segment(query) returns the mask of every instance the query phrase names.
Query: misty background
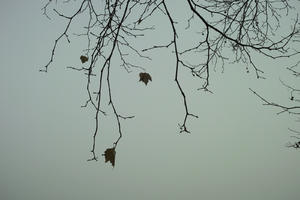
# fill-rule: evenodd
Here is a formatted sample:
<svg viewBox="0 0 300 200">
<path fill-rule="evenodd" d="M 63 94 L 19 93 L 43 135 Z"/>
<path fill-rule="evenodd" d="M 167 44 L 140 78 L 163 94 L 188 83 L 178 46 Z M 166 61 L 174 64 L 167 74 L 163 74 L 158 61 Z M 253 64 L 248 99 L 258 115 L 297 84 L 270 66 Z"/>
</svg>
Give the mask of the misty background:
<svg viewBox="0 0 300 200">
<path fill-rule="evenodd" d="M 46 74 L 38 71 L 49 61 L 54 41 L 63 30 L 66 21 L 49 11 L 52 21 L 42 15 L 41 9 L 46 1 L 27 0 L 29 1 L 0 0 L 0 24 L 1 30 L 0 45 L 0 92 L 0 199 L 6 200 L 99 199 L 111 200 L 148 199 L 212 199 L 251 200 L 255 199 L 274 200 L 295 200 L 299 199 L 300 161 L 300 151 L 285 147 L 286 143 L 293 140 L 288 128 L 298 129 L 299 125 L 296 119 L 286 113 L 276 115 L 279 109 L 263 106 L 261 101 L 247 88 L 252 88 L 271 101 L 288 104 L 289 91 L 280 84 L 279 78 L 292 84 L 297 82 L 285 69 L 287 63 L 295 64 L 295 59 L 275 61 L 257 56 L 256 60 L 265 72 L 266 80 L 257 80 L 253 71 L 247 75 L 244 64 L 226 65 L 224 73 L 218 68 L 211 73 L 211 89 L 213 94 L 196 90 L 199 86 L 190 74 L 182 68 L 179 78 L 187 95 L 189 110 L 200 118 L 189 118 L 188 125 L 191 134 L 179 134 L 178 123 L 182 123 L 184 112 L 182 98 L 174 80 L 175 60 L 171 50 L 163 49 L 149 52 L 153 61 L 144 63 L 147 72 L 151 74 L 153 81 L 146 86 L 139 81 L 138 70 L 128 73 L 116 63 L 112 68 L 112 85 L 113 99 L 121 115 L 136 115 L 133 119 L 122 121 L 123 136 L 116 149 L 116 165 L 113 169 L 110 164 L 105 164 L 101 155 L 105 149 L 110 147 L 118 136 L 116 120 L 107 106 L 108 117 L 100 117 L 101 127 L 97 140 L 96 152 L 99 157 L 99 162 L 89 162 L 94 126 L 94 111 L 90 108 L 81 108 L 86 99 L 86 76 L 65 67 L 69 66 L 78 67 L 82 65 L 79 58 L 87 44 L 70 32 L 71 44 L 63 39 L 58 45 L 53 63 Z M 152 46 L 156 42 L 170 42 L 169 21 L 153 17 L 151 22 L 155 23 L 156 30 L 139 41 L 144 48 Z M 180 0 L 173 4 L 173 9 L 183 9 Z M 83 22 L 78 21 L 78 26 L 84 26 Z"/>
</svg>

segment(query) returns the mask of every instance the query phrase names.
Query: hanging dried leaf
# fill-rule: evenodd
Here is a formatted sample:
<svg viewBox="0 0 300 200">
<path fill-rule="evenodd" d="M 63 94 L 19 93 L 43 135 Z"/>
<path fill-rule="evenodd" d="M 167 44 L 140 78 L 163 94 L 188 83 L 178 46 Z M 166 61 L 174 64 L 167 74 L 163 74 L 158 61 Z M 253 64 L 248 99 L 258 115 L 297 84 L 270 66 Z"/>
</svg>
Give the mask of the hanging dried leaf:
<svg viewBox="0 0 300 200">
<path fill-rule="evenodd" d="M 80 55 L 80 59 L 82 63 L 84 63 L 88 61 L 88 57 L 82 55 L 81 57 Z"/>
<path fill-rule="evenodd" d="M 141 73 L 139 74 L 140 80 L 138 81 L 141 81 L 145 83 L 145 85 L 147 85 L 149 80 L 152 81 L 152 79 L 150 75 L 151 74 L 145 73 Z"/>
<path fill-rule="evenodd" d="M 114 168 L 115 162 L 115 154 L 116 156 L 115 146 L 114 148 L 110 148 L 106 149 L 103 155 L 105 158 L 105 162 L 108 162 L 109 161 L 112 165 Z"/>
</svg>

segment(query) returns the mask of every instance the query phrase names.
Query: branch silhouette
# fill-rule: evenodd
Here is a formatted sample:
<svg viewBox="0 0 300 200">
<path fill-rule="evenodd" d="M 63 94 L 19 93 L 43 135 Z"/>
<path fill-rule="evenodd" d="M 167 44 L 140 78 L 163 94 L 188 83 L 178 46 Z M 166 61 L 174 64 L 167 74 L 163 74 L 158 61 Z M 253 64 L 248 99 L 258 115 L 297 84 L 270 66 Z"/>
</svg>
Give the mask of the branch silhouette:
<svg viewBox="0 0 300 200">
<path fill-rule="evenodd" d="M 96 151 L 96 138 L 100 130 L 101 123 L 100 114 L 106 116 L 104 96 L 108 97 L 108 106 L 112 107 L 112 112 L 117 123 L 119 137 L 114 142 L 106 161 L 110 160 L 114 167 L 115 161 L 116 148 L 123 135 L 122 120 L 133 118 L 135 116 L 124 116 L 120 114 L 115 103 L 114 95 L 111 85 L 111 76 L 114 60 L 120 60 L 123 68 L 129 73 L 136 73 L 138 78 L 147 85 L 153 79 L 145 67 L 128 60 L 129 53 L 135 60 L 148 61 L 153 60 L 146 53 L 160 49 L 170 50 L 176 62 L 174 66 L 175 70 L 174 78 L 179 94 L 182 98 L 182 105 L 184 109 L 183 119 L 179 126 L 179 133 L 189 133 L 188 124 L 189 117 L 198 118 L 189 106 L 189 98 L 180 80 L 182 67 L 200 82 L 197 90 L 213 93 L 210 88 L 211 80 L 211 71 L 219 67 L 224 70 L 226 64 L 240 63 L 244 64 L 247 73 L 254 73 L 258 79 L 264 79 L 264 72 L 253 56 L 259 54 L 267 58 L 280 59 L 298 56 L 300 50 L 290 47 L 299 41 L 299 24 L 297 7 L 300 1 L 270 0 L 235 1 L 231 0 L 222 1 L 216 0 L 186 0 L 180 2 L 186 6 L 186 11 L 189 17 L 180 19 L 180 23 L 186 23 L 185 31 L 192 32 L 198 34 L 194 39 L 194 43 L 188 46 L 180 45 L 179 41 L 185 40 L 185 32 L 180 30 L 176 18 L 181 11 L 174 10 L 170 5 L 177 1 L 157 0 L 107 0 L 103 1 L 91 0 L 81 0 L 74 2 L 69 0 L 59 1 L 48 0 L 42 8 L 43 15 L 50 19 L 50 12 L 68 23 L 64 28 L 54 42 L 48 63 L 39 71 L 47 73 L 55 59 L 55 53 L 59 44 L 64 37 L 70 43 L 69 35 L 72 25 L 82 21 L 82 27 L 83 33 L 72 33 L 76 36 L 85 38 L 87 47 L 83 50 L 84 54 L 79 57 L 82 64 L 89 65 L 85 67 L 79 67 L 68 66 L 67 68 L 83 74 L 86 78 L 87 99 L 82 107 L 92 107 L 95 112 L 95 128 L 92 136 L 93 140 L 91 151 L 92 155 L 89 161 L 97 160 Z M 168 27 L 171 33 L 164 44 L 151 44 L 140 49 L 135 45 L 135 40 L 142 37 L 150 31 L 161 31 L 155 29 L 153 25 L 145 25 L 147 21 L 152 23 L 150 19 L 153 16 L 159 16 L 162 23 L 167 22 L 166 27 Z M 298 115 L 299 106 L 286 107 L 282 105 L 270 102 L 250 88 L 250 90 L 267 105 L 281 109 L 280 113 L 285 112 Z M 77 5 L 72 15 L 66 15 L 62 4 Z M 284 34 L 280 34 L 279 30 L 285 19 L 290 19 L 290 29 L 286 29 Z M 291 98 L 296 102 L 295 94 L 299 91 L 281 82 L 291 90 Z M 299 62 L 294 66 L 286 68 L 296 76 L 300 73 L 295 69 Z M 191 63 L 189 56 L 197 55 L 200 59 Z M 103 90 L 104 83 L 108 86 L 108 91 Z M 97 84 L 97 90 L 92 89 L 92 84 Z M 97 81 L 91 77 L 98 77 Z"/>
</svg>

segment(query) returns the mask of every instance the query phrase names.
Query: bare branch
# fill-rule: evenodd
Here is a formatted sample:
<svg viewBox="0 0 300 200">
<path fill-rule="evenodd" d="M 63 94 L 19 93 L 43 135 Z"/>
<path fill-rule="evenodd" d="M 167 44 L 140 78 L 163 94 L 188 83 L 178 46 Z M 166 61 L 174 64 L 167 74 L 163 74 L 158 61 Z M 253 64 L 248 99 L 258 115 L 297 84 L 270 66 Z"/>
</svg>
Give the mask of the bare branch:
<svg viewBox="0 0 300 200">
<path fill-rule="evenodd" d="M 113 148 L 108 149 L 108 152 L 114 152 L 123 134 L 121 119 L 130 119 L 135 116 L 121 115 L 114 99 L 114 90 L 111 83 L 113 74 L 112 68 L 116 66 L 124 68 L 128 72 L 146 72 L 147 68 L 137 63 L 153 60 L 146 53 L 160 49 L 172 49 L 175 62 L 175 70 L 174 79 L 182 100 L 184 111 L 183 121 L 179 125 L 180 132 L 190 133 L 187 127 L 189 117 L 199 117 L 192 113 L 188 103 L 188 96 L 180 78 L 181 67 L 198 80 L 198 90 L 211 92 L 210 88 L 213 72 L 220 67 L 223 73 L 226 64 L 243 63 L 248 74 L 253 73 L 258 79 L 265 78 L 263 70 L 253 55 L 259 54 L 267 58 L 274 59 L 292 58 L 298 56 L 300 51 L 297 45 L 300 37 L 300 25 L 296 6 L 298 1 L 294 2 L 283 0 L 253 0 L 249 1 L 193 0 L 180 1 L 188 6 L 187 11 L 187 19 L 174 20 L 177 16 L 176 10 L 171 9 L 166 0 L 107 0 L 103 1 L 79 0 L 79 5 L 74 11 L 72 15 L 66 15 L 63 9 L 60 9 L 59 5 L 68 3 L 69 6 L 73 2 L 69 0 L 57 1 L 50 0 L 42 7 L 43 15 L 50 19 L 48 14 L 50 10 L 66 23 L 62 31 L 54 41 L 49 61 L 40 71 L 46 72 L 55 59 L 55 53 L 63 37 L 70 43 L 69 34 L 75 22 L 75 18 L 83 21 L 82 30 L 78 33 L 71 33 L 77 38 L 84 38 L 87 46 L 83 50 L 84 59 L 82 62 L 83 66 L 77 67 L 66 67 L 86 76 L 86 85 L 87 97 L 82 107 L 91 106 L 94 110 L 95 124 L 91 151 L 93 156 L 88 160 L 97 160 L 96 152 L 96 138 L 101 128 L 101 116 L 107 116 L 106 106 L 111 108 L 118 130 L 118 137 L 113 144 Z M 154 25 L 147 25 L 146 21 L 158 15 L 169 24 L 170 40 L 159 44 L 147 44 L 148 47 L 137 48 L 136 39 L 144 37 L 148 32 L 156 30 Z M 282 85 L 290 91 L 290 101 L 295 105 L 287 106 L 269 101 L 261 95 L 249 88 L 252 93 L 262 101 L 264 105 L 271 106 L 279 109 L 279 113 L 288 113 L 294 115 L 300 114 L 300 106 L 296 104 L 300 102 L 300 89 L 280 79 Z M 298 68 L 300 60 L 296 64 L 286 68 L 296 77 L 300 77 Z M 189 37 L 186 32 L 197 34 L 190 45 L 180 45 L 181 40 L 185 41 Z M 279 34 L 285 19 L 289 20 L 290 26 L 283 35 Z M 184 23 L 185 27 L 184 31 L 178 28 L 180 23 Z M 291 147 L 298 147 L 298 143 L 290 143 Z M 108 96 L 108 104 L 103 99 Z M 117 59 L 120 64 L 114 64 Z M 196 56 L 195 61 L 190 58 Z M 102 89 L 107 85 L 108 89 Z"/>
</svg>

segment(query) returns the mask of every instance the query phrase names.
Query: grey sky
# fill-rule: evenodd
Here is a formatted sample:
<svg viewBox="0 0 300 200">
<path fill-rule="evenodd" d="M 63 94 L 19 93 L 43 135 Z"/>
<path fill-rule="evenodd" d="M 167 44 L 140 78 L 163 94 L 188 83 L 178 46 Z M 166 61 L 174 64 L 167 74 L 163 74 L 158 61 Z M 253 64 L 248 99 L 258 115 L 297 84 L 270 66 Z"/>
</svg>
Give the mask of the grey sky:
<svg viewBox="0 0 300 200">
<path fill-rule="evenodd" d="M 59 44 L 54 62 L 47 74 L 37 72 L 48 61 L 53 43 L 65 23 L 53 15 L 52 22 L 43 16 L 41 9 L 44 1 L 33 1 L 1 0 L 0 7 L 1 46 L 0 51 L 1 64 L 0 73 L 0 88 L 1 92 L 0 105 L 0 199 L 7 200 L 60 200 L 103 199 L 107 200 L 156 199 L 199 199 L 212 200 L 216 199 L 245 200 L 261 199 L 268 200 L 297 200 L 299 196 L 300 164 L 299 151 L 285 147 L 286 142 L 291 140 L 287 127 L 295 128 L 299 127 L 297 122 L 286 114 L 276 115 L 276 109 L 262 106 L 260 100 L 248 91 L 249 86 L 270 99 L 285 103 L 289 92 L 279 83 L 279 78 L 294 82 L 282 66 L 290 61 L 274 61 L 257 57 L 266 73 L 267 80 L 257 80 L 254 74 L 246 74 L 244 65 L 227 65 L 223 74 L 220 69 L 212 73 L 211 88 L 215 94 L 206 93 L 197 91 L 197 83 L 183 72 L 180 78 L 187 93 L 189 106 L 192 112 L 198 115 L 198 119 L 191 118 L 188 123 L 192 134 L 178 134 L 178 125 L 184 117 L 182 99 L 174 81 L 174 58 L 170 51 L 159 50 L 153 53 L 153 62 L 145 62 L 146 71 L 152 74 L 153 81 L 146 87 L 138 81 L 138 72 L 127 73 L 116 65 L 112 88 L 116 105 L 121 113 L 137 116 L 131 120 L 122 121 L 124 136 L 117 148 L 116 166 L 113 170 L 101 156 L 103 151 L 110 146 L 117 137 L 116 123 L 112 116 L 105 118 L 101 117 L 101 130 L 97 140 L 97 154 L 101 157 L 99 162 L 85 162 L 90 156 L 94 112 L 90 109 L 79 108 L 86 101 L 85 77 L 65 67 L 79 65 L 84 43 L 71 36 L 72 41 L 70 45 L 65 41 Z M 170 24 L 162 19 L 157 25 L 156 33 L 151 36 L 153 40 L 162 40 L 159 28 L 166 28 Z"/>
</svg>

